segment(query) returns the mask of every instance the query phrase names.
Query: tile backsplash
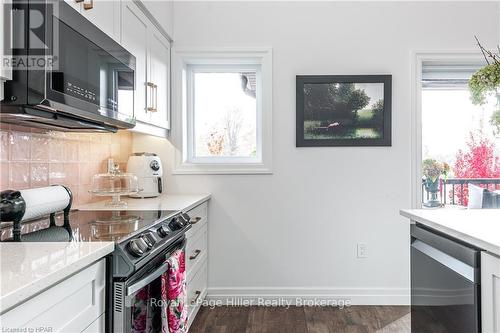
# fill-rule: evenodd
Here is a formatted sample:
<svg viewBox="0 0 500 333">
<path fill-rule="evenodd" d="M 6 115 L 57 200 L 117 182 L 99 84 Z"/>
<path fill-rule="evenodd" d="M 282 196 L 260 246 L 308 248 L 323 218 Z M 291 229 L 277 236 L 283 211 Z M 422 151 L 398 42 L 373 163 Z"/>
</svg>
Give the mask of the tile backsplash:
<svg viewBox="0 0 500 333">
<path fill-rule="evenodd" d="M 18 126 L 1 124 L 0 133 L 0 190 L 11 189 L 22 189 L 47 186 L 57 184 L 68 186 L 72 191 L 75 204 L 83 204 L 98 200 L 89 193 L 92 176 L 97 173 L 107 172 L 107 158 L 113 158 L 120 166 L 120 170 L 125 170 L 127 160 L 132 151 L 132 136 L 130 132 L 122 131 L 115 133 L 77 133 L 47 132 Z"/>
</svg>

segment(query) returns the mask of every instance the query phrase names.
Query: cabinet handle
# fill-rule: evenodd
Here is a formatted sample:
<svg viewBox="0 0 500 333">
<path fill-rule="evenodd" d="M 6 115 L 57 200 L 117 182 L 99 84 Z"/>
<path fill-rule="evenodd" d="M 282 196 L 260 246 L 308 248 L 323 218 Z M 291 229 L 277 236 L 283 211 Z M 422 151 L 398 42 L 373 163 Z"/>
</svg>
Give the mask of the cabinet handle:
<svg viewBox="0 0 500 333">
<path fill-rule="evenodd" d="M 197 249 L 196 251 L 195 249 L 195 254 L 189 257 L 189 260 L 194 260 L 200 255 L 202 251 Z"/>
<path fill-rule="evenodd" d="M 199 290 L 195 291 L 195 295 L 196 295 L 195 299 L 191 302 L 192 305 L 196 304 L 198 300 L 201 295 L 201 291 L 197 291 Z"/>
<path fill-rule="evenodd" d="M 158 110 L 158 87 L 155 83 L 154 87 L 155 95 L 155 112 L 159 111 Z"/>
<path fill-rule="evenodd" d="M 155 84 L 151 82 L 147 82 L 146 84 L 148 88 L 150 88 L 149 92 L 148 105 L 146 109 L 146 111 L 151 112 L 156 112 L 154 105 L 153 95 L 154 95 Z M 149 103 L 150 101 L 152 106 L 149 106 Z"/>
<path fill-rule="evenodd" d="M 83 6 L 85 10 L 88 10 L 93 9 L 93 4 L 94 6 L 93 0 L 90 0 L 90 3 L 86 3 L 84 2 Z"/>
<path fill-rule="evenodd" d="M 199 222 L 202 218 L 200 217 L 196 217 L 194 218 L 193 218 L 188 222 L 191 222 L 189 223 L 193 225 Z"/>
</svg>

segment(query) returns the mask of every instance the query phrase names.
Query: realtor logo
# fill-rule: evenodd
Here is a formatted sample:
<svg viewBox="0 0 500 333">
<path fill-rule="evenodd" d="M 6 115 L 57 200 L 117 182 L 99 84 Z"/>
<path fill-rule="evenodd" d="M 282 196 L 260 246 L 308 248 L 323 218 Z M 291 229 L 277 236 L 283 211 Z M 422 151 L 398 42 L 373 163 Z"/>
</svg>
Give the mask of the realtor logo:
<svg viewBox="0 0 500 333">
<path fill-rule="evenodd" d="M 56 53 L 58 42 L 58 28 L 57 24 L 52 24 L 54 9 L 57 9 L 57 3 L 48 1 L 29 1 L 29 7 L 27 1 L 17 1 L 14 3 L 5 3 L 1 11 L 3 15 L 4 29 L 4 42 L 2 55 L 2 69 L 19 70 L 37 70 L 56 69 L 57 59 Z"/>
</svg>

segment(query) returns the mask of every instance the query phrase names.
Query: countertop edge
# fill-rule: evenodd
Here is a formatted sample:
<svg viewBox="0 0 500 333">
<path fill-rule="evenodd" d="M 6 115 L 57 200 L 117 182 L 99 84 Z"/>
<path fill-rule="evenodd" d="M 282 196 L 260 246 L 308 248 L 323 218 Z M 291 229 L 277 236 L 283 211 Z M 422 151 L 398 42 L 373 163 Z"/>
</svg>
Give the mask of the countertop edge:
<svg viewBox="0 0 500 333">
<path fill-rule="evenodd" d="M 411 222 L 417 222 L 448 235 L 452 237 L 463 241 L 474 246 L 490 253 L 496 256 L 500 256 L 500 246 L 495 245 L 483 240 L 443 225 L 436 221 L 431 220 L 422 216 L 412 212 L 409 208 L 400 210 L 400 215 L 409 218 Z"/>
<path fill-rule="evenodd" d="M 132 210 L 136 209 L 141 210 L 154 210 L 158 209 L 175 210 L 184 212 L 193 208 L 211 199 L 212 195 L 208 193 L 182 194 L 170 193 L 166 193 L 157 197 L 151 198 L 123 198 L 123 200 L 129 204 L 125 207 L 109 207 L 105 206 L 105 202 L 110 200 L 104 200 L 82 205 L 77 205 L 72 209 L 79 210 Z"/>
<path fill-rule="evenodd" d="M 211 199 L 211 194 L 199 194 L 203 196 L 200 199 L 189 205 L 185 208 L 181 209 L 182 212 L 185 212 L 192 209 L 193 208 Z"/>
<path fill-rule="evenodd" d="M 14 291 L 1 297 L 0 306 L 0 315 L 5 313 L 13 309 L 17 306 L 33 298 L 54 286 L 74 275 L 114 251 L 114 242 L 102 242 L 103 247 L 81 258 L 77 261 L 45 276 L 33 282 L 28 286 L 22 286 Z M 26 294 L 27 295 L 19 295 L 20 292 L 26 288 L 34 289 L 34 291 Z"/>
</svg>

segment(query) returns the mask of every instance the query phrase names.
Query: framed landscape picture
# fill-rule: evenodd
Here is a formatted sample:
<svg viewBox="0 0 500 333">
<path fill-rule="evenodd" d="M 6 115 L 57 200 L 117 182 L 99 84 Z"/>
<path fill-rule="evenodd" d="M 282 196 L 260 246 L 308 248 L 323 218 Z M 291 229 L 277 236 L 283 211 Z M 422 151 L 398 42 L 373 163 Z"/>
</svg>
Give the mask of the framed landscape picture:
<svg viewBox="0 0 500 333">
<path fill-rule="evenodd" d="M 391 146 L 391 115 L 392 75 L 317 75 L 313 76 L 296 76 L 296 147 L 327 146 Z"/>
</svg>

